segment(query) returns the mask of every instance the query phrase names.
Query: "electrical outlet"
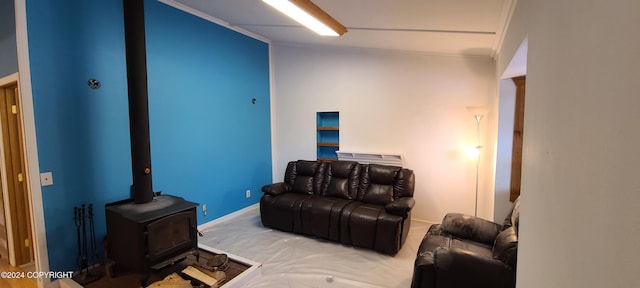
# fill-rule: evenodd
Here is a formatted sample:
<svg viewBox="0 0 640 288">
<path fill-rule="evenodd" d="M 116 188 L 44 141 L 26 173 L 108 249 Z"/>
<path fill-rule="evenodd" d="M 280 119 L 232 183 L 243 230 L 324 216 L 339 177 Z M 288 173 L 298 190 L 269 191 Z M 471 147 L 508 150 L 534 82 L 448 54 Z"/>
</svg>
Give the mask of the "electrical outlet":
<svg viewBox="0 0 640 288">
<path fill-rule="evenodd" d="M 206 204 L 203 204 L 202 207 L 203 214 L 205 217 L 207 213 L 207 209 Z"/>
<path fill-rule="evenodd" d="M 251 196 L 251 190 L 246 190 L 245 194 L 246 198 L 250 198 Z"/>
<path fill-rule="evenodd" d="M 53 185 L 53 181 L 52 172 L 44 172 L 40 174 L 41 186 L 48 186 Z"/>
</svg>

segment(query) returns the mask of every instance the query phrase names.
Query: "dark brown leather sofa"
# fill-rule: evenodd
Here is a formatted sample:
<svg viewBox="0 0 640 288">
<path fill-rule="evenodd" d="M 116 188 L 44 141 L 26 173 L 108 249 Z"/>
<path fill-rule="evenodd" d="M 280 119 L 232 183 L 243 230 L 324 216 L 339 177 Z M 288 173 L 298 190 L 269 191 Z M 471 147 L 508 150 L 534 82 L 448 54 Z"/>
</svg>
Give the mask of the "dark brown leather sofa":
<svg viewBox="0 0 640 288">
<path fill-rule="evenodd" d="M 413 171 L 399 167 L 343 161 L 326 162 L 297 160 L 289 162 L 286 169 L 283 182 L 271 184 L 261 187 L 264 194 L 260 201 L 261 220 L 264 226 L 284 231 L 313 236 L 359 247 L 371 249 L 386 254 L 395 255 L 405 242 L 410 227 L 411 211 L 415 203 L 413 196 L 415 183 Z"/>
<path fill-rule="evenodd" d="M 411 288 L 461 288 L 465 287 L 484 288 L 514 288 L 516 281 L 516 273 L 518 238 L 519 212 L 519 198 L 514 203 L 512 210 L 506 218 L 502 225 L 479 218 L 462 214 L 452 213 L 446 215 L 441 224 L 432 225 L 423 239 L 417 253 Z"/>
</svg>

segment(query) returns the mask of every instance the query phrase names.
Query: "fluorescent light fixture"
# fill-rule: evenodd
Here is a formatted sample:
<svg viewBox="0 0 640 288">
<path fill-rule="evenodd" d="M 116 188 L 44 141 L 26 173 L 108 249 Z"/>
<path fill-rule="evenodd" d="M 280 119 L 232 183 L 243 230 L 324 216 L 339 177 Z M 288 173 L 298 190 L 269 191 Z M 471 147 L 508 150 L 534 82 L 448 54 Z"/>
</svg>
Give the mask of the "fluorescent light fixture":
<svg viewBox="0 0 640 288">
<path fill-rule="evenodd" d="M 322 36 L 340 36 L 347 32 L 346 28 L 336 20 L 312 2 L 308 0 L 261 0 L 263 1 L 296 21 Z"/>
</svg>

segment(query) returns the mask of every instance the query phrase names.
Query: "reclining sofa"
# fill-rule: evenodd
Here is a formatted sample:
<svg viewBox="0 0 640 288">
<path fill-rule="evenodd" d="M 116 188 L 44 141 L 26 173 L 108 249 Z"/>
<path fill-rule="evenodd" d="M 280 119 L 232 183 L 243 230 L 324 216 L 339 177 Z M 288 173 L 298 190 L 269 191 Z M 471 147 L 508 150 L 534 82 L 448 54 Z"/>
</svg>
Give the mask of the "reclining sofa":
<svg viewBox="0 0 640 288">
<path fill-rule="evenodd" d="M 445 216 L 441 224 L 432 225 L 423 239 L 417 253 L 411 288 L 455 288 L 466 287 L 489 288 L 514 288 L 516 283 L 516 273 L 519 219 L 519 198 L 514 201 L 512 210 L 502 224 L 492 222 L 476 217 L 455 213 L 450 213 Z"/>
<path fill-rule="evenodd" d="M 283 182 L 266 185 L 261 189 L 264 193 L 260 201 L 261 222 L 265 227 L 317 237 L 350 245 L 374 250 L 384 254 L 395 255 L 405 242 L 410 227 L 411 211 L 415 203 L 413 196 L 415 183 L 413 171 L 400 167 L 371 164 L 362 164 L 350 161 L 335 161 L 331 162 L 298 160 L 289 162 L 286 169 Z"/>
</svg>

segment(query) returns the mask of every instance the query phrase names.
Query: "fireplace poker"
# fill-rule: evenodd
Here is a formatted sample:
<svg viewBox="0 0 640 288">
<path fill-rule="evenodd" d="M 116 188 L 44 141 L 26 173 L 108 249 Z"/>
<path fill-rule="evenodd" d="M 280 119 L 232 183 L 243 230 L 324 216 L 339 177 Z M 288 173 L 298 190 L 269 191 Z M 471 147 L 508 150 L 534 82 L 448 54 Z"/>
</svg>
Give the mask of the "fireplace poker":
<svg viewBox="0 0 640 288">
<path fill-rule="evenodd" d="M 83 242 L 83 247 L 82 264 L 81 271 L 82 273 L 84 269 L 86 269 L 88 273 L 88 262 L 87 257 L 88 253 L 87 248 L 87 239 L 86 222 L 85 217 L 86 219 L 86 209 L 85 204 L 81 204 L 81 210 L 82 218 L 81 216 L 82 222 L 82 231 L 83 239 L 82 244 Z"/>
<path fill-rule="evenodd" d="M 92 204 L 88 204 L 88 213 L 87 210 L 87 205 L 83 204 L 79 207 L 74 207 L 74 219 L 76 227 L 78 246 L 78 261 L 80 270 L 78 274 L 72 277 L 78 284 L 84 285 L 93 282 L 99 279 L 102 275 L 94 275 L 90 273 L 89 268 L 89 256 L 90 258 L 89 249 L 94 253 L 96 260 L 97 258 L 97 252 L 95 242 L 95 235 L 93 219 L 93 208 Z M 89 228 L 91 235 L 91 244 L 88 243 L 87 234 L 87 218 L 89 218 Z M 91 248 L 88 248 L 90 244 Z"/>
<path fill-rule="evenodd" d="M 89 223 L 90 231 L 91 247 L 91 251 L 93 254 L 92 256 L 95 263 L 94 264 L 99 262 L 96 242 L 94 224 L 94 216 L 93 205 L 89 203 L 88 210 Z"/>
<path fill-rule="evenodd" d="M 78 255 L 77 258 L 78 267 L 81 271 L 82 267 L 82 253 L 81 240 L 80 233 L 81 219 L 80 210 L 78 207 L 74 207 L 74 221 L 76 226 L 77 240 Z"/>
</svg>

